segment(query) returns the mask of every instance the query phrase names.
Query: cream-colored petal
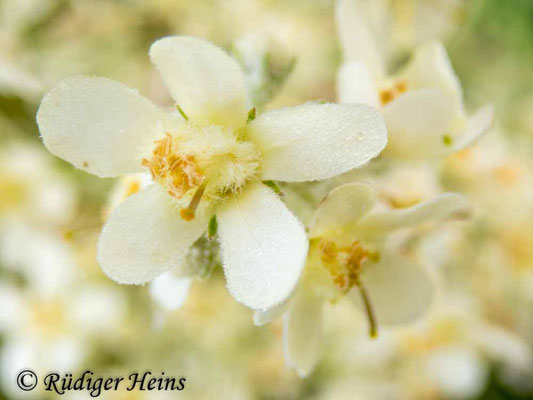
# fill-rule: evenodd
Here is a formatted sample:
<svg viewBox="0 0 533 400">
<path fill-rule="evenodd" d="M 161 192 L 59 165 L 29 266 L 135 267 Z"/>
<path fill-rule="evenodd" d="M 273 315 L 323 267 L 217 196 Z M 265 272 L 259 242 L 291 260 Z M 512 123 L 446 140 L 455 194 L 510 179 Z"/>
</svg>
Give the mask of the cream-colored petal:
<svg viewBox="0 0 533 400">
<path fill-rule="evenodd" d="M 310 237 L 312 238 L 340 234 L 348 230 L 350 226 L 354 226 L 373 206 L 375 202 L 375 193 L 370 185 L 363 183 L 349 183 L 338 187 L 332 190 L 322 201 L 316 211 L 310 229 Z"/>
<path fill-rule="evenodd" d="M 387 326 L 410 322 L 423 315 L 431 305 L 434 293 L 434 285 L 429 275 L 422 266 L 402 256 L 385 252 L 378 263 L 365 265 L 362 272 L 361 281 L 366 289 L 376 317 L 378 326 Z M 354 288 L 349 294 L 352 299 L 364 313 L 365 312 L 358 288 Z"/>
<path fill-rule="evenodd" d="M 414 90 L 426 88 L 435 88 L 450 96 L 455 101 L 459 111 L 462 112 L 462 91 L 460 83 L 454 71 L 444 46 L 438 42 L 431 42 L 418 48 L 413 56 L 413 60 L 408 66 L 401 76 L 405 79 L 409 90 Z"/>
<path fill-rule="evenodd" d="M 222 261 L 230 293 L 240 302 L 253 309 L 268 309 L 285 301 L 291 293 L 299 278 L 304 265 L 308 247 L 308 243 L 303 226 L 291 213 L 272 190 L 261 184 L 250 184 L 241 195 L 225 203 L 217 213 L 218 231 L 220 240 Z"/>
<path fill-rule="evenodd" d="M 253 318 L 254 322 L 254 325 L 258 326 L 262 326 L 267 324 L 273 321 L 282 315 L 287 309 L 289 305 L 289 299 L 271 308 L 263 310 L 255 310 Z"/>
<path fill-rule="evenodd" d="M 169 36 L 152 43 L 149 56 L 160 72 L 169 91 L 177 103 L 189 118 L 196 121 L 238 128 L 244 125 L 247 119 L 246 100 L 246 94 L 243 75 L 237 62 L 221 49 L 207 41 L 196 37 L 178 36 Z"/>
<path fill-rule="evenodd" d="M 376 108 L 380 105 L 378 99 L 378 94 L 375 82 L 368 69 L 362 62 L 350 61 L 344 63 L 339 70 L 337 78 L 337 94 L 339 103 L 362 103 Z"/>
<path fill-rule="evenodd" d="M 169 196 L 159 185 L 152 185 L 143 191 L 132 195 L 115 209 L 104 226 L 98 244 L 97 259 L 104 272 L 112 279 L 123 284 L 142 284 L 151 280 L 166 271 L 180 264 L 189 246 L 205 231 L 209 219 L 209 215 L 197 215 L 193 221 L 185 221 L 180 217 L 179 208 L 174 199 Z"/>
<path fill-rule="evenodd" d="M 450 145 L 445 138 L 450 135 L 453 130 L 454 118 L 454 107 L 452 98 L 438 89 L 421 89 L 408 92 L 389 103 L 383 110 L 389 135 L 389 143 L 383 154 L 387 157 L 401 159 L 423 159 L 441 156 L 449 151 Z"/>
<path fill-rule="evenodd" d="M 50 152 L 79 168 L 102 177 L 111 177 L 145 170 L 141 165 L 141 159 L 151 153 L 154 140 L 163 134 L 163 125 L 169 116 L 143 97 L 135 90 L 115 81 L 98 77 L 74 76 L 61 81 L 44 96 L 37 114 L 37 121 L 43 142 Z"/>
<path fill-rule="evenodd" d="M 166 310 L 171 311 L 178 309 L 185 303 L 193 280 L 191 277 L 181 277 L 174 275 L 170 270 L 160 275 L 150 282 L 149 291 L 151 296 L 160 306 Z"/>
<path fill-rule="evenodd" d="M 372 7 L 371 3 L 375 3 L 378 1 L 366 2 L 358 0 L 337 0 L 335 14 L 338 34 L 344 54 L 344 59 L 348 61 L 358 61 L 364 63 L 374 75 L 375 78 L 381 78 L 385 72 L 385 66 L 383 50 L 378 44 L 379 33 L 375 32 L 369 24 L 369 20 L 370 16 L 368 7 Z"/>
<path fill-rule="evenodd" d="M 471 145 L 476 141 L 492 126 L 494 118 L 494 107 L 490 105 L 483 107 L 475 112 L 474 115 L 469 117 L 466 124 L 466 129 L 458 135 L 455 143 L 452 143 L 452 149 L 450 153 L 461 150 Z"/>
<path fill-rule="evenodd" d="M 262 179 L 285 181 L 307 181 L 327 179 L 362 165 L 378 155 L 385 146 L 387 141 L 386 127 L 382 116 L 378 111 L 368 106 L 359 104 L 326 104 L 309 103 L 299 106 L 272 111 L 262 114 L 249 124 L 248 136 L 263 151 Z"/>
<path fill-rule="evenodd" d="M 361 219 L 355 228 L 358 236 L 362 239 L 371 239 L 384 236 L 398 229 L 410 227 L 421 224 L 426 222 L 449 218 L 459 218 L 464 219 L 471 215 L 472 209 L 465 197 L 456 193 L 445 193 L 426 201 L 419 203 L 414 206 L 408 208 L 392 210 L 372 212 Z"/>
<path fill-rule="evenodd" d="M 289 311 L 285 314 L 283 330 L 283 343 L 286 362 L 290 367 L 294 368 L 300 377 L 305 377 L 312 371 L 316 364 L 320 354 L 322 335 L 322 315 L 323 301 L 309 291 L 302 288 L 295 296 L 292 302 Z"/>
</svg>

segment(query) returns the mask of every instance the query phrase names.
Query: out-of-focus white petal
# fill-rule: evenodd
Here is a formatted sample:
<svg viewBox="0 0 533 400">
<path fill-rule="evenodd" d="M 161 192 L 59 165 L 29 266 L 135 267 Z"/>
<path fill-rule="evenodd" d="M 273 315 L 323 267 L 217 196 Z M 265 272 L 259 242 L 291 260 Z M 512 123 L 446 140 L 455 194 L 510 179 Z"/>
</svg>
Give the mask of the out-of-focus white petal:
<svg viewBox="0 0 533 400">
<path fill-rule="evenodd" d="M 460 194 L 454 193 L 444 193 L 426 201 L 419 203 L 414 206 L 408 208 L 373 212 L 362 218 L 355 228 L 357 232 L 358 237 L 368 239 L 386 235 L 397 229 L 410 227 L 432 221 L 449 218 L 455 218 L 462 219 L 467 218 L 472 214 L 472 209 L 465 197 Z"/>
<path fill-rule="evenodd" d="M 386 127 L 383 118 L 377 110 L 362 104 L 323 104 L 309 103 L 299 106 L 271 111 L 263 114 L 249 124 L 249 137 L 263 152 L 262 179 L 285 181 L 306 181 L 327 179 L 362 165 L 378 155 L 385 146 L 387 141 Z"/>
<path fill-rule="evenodd" d="M 322 201 L 316 211 L 310 229 L 310 238 L 339 234 L 346 230 L 347 226 L 354 225 L 372 208 L 375 202 L 375 195 L 371 186 L 363 183 L 350 183 L 338 187 L 332 190 Z"/>
<path fill-rule="evenodd" d="M 341 103 L 361 103 L 377 108 L 379 105 L 377 88 L 374 79 L 369 72 L 363 63 L 354 61 L 344 62 L 339 71 L 337 78 L 337 91 L 338 101 Z"/>
<path fill-rule="evenodd" d="M 71 249 L 61 238 L 48 231 L 42 231 L 31 225 L 18 220 L 3 220 L 2 231 L 0 235 L 0 261 L 4 268 L 16 270 L 24 275 L 33 292 L 37 293 L 44 298 L 57 295 L 57 291 L 72 284 L 75 280 L 77 269 Z"/>
<path fill-rule="evenodd" d="M 150 283 L 149 290 L 151 296 L 160 306 L 169 311 L 175 310 L 181 307 L 186 301 L 192 282 L 192 278 L 188 277 L 180 277 L 176 276 L 170 271 L 157 277 Z"/>
<path fill-rule="evenodd" d="M 482 392 L 487 382 L 489 372 L 487 364 L 474 349 L 463 347 L 448 347 L 432 353 L 427 360 L 427 371 L 431 379 L 436 385 L 444 398 L 459 399 L 466 399 L 477 398 Z"/>
<path fill-rule="evenodd" d="M 24 311 L 23 294 L 15 287 L 4 282 L 0 282 L 0 304 L 2 304 L 2 308 L 0 310 L 0 333 L 4 334 L 6 331 L 15 330 L 23 318 Z"/>
<path fill-rule="evenodd" d="M 526 369 L 530 366 L 533 358 L 533 349 L 520 337 L 513 332 L 500 327 L 483 322 L 475 324 L 475 329 L 468 330 L 468 335 L 476 344 L 480 346 L 487 355 L 494 359 L 519 368 Z"/>
<path fill-rule="evenodd" d="M 243 126 L 247 119 L 246 100 L 246 94 L 243 76 L 237 62 L 221 49 L 205 40 L 199 38 L 183 36 L 172 36 L 163 38 L 153 43 L 150 50 L 150 57 L 160 72 L 168 89 L 173 97 L 188 117 L 194 120 L 221 125 L 229 125 L 237 128 Z"/>
<path fill-rule="evenodd" d="M 40 81 L 23 69 L 18 66 L 11 63 L 2 57 L 0 60 L 0 93 L 19 96 L 29 101 L 35 101 L 38 96 L 42 93 L 42 85 Z"/>
<path fill-rule="evenodd" d="M 44 96 L 37 114 L 37 120 L 42 138 L 45 145 L 51 153 L 69 162 L 78 168 L 102 177 L 111 177 L 123 174 L 145 171 L 141 163 L 142 158 L 150 154 L 154 142 L 163 132 L 163 123 L 169 118 L 167 114 L 159 109 L 135 90 L 117 82 L 104 78 L 97 77 L 75 76 L 61 81 Z"/>
<path fill-rule="evenodd" d="M 336 6 L 335 14 L 338 34 L 343 50 L 345 60 L 362 61 L 377 78 L 383 77 L 385 71 L 384 55 L 378 44 L 377 39 L 371 28 L 367 23 L 369 14 L 365 13 L 365 3 L 357 0 L 338 0 Z"/>
<path fill-rule="evenodd" d="M 419 47 L 415 53 L 412 61 L 402 75 L 406 79 L 409 90 L 413 90 L 427 88 L 435 88 L 450 96 L 456 102 L 456 106 L 459 107 L 458 111 L 462 111 L 462 92 L 460 83 L 454 71 L 444 46 L 439 42 L 433 42 Z"/>
<path fill-rule="evenodd" d="M 268 309 L 262 310 L 255 310 L 253 318 L 255 326 L 262 326 L 267 324 L 273 321 L 282 315 L 287 309 L 289 304 L 289 299 L 280 304 Z"/>
<path fill-rule="evenodd" d="M 206 228 L 209 219 L 209 215 L 197 215 L 193 221 L 185 221 L 180 216 L 178 205 L 159 185 L 152 185 L 143 191 L 132 195 L 114 210 L 105 224 L 99 239 L 97 257 L 102 269 L 111 279 L 123 284 L 141 284 L 151 280 L 166 271 L 178 265 L 182 260 L 188 248 L 202 233 Z"/>
<path fill-rule="evenodd" d="M 99 335 L 108 335 L 123 325 L 126 316 L 127 306 L 123 293 L 111 287 L 101 286 L 85 286 L 77 289 L 75 298 L 68 304 L 70 317 L 83 332 Z"/>
<path fill-rule="evenodd" d="M 454 119 L 454 107 L 452 98 L 438 89 L 421 89 L 408 92 L 387 104 L 383 110 L 389 134 L 389 142 L 384 154 L 392 157 L 409 159 L 438 157 L 449 151 L 450 146 L 446 141 L 446 136 L 452 134 Z"/>
<path fill-rule="evenodd" d="M 254 309 L 268 309 L 282 302 L 288 297 L 298 281 L 305 262 L 308 247 L 308 243 L 303 226 L 291 213 L 272 190 L 261 184 L 251 184 L 241 195 L 225 203 L 217 213 L 218 226 L 221 248 L 221 255 L 229 291 L 237 300 Z"/>
<path fill-rule="evenodd" d="M 494 117 L 494 108 L 491 104 L 483 107 L 475 112 L 474 115 L 469 117 L 466 123 L 466 129 L 461 134 L 457 135 L 457 138 L 452 145 L 453 148 L 451 152 L 453 152 L 461 150 L 472 144 L 484 134 L 492 125 Z"/>
<path fill-rule="evenodd" d="M 320 347 L 322 336 L 322 312 L 323 304 L 322 300 L 303 287 L 295 296 L 287 313 L 284 318 L 283 341 L 285 360 L 290 367 L 294 368 L 300 377 L 305 377 L 312 371 L 318 359 L 320 352 Z"/>
<path fill-rule="evenodd" d="M 377 319 L 378 327 L 406 323 L 414 320 L 424 314 L 431 304 L 434 292 L 434 286 L 428 274 L 422 266 L 403 257 L 385 252 L 378 263 L 370 264 L 363 269 L 361 280 L 367 291 Z M 359 290 L 355 288 L 350 293 L 350 297 L 359 305 L 360 309 L 364 311 L 363 305 L 360 296 Z"/>
</svg>

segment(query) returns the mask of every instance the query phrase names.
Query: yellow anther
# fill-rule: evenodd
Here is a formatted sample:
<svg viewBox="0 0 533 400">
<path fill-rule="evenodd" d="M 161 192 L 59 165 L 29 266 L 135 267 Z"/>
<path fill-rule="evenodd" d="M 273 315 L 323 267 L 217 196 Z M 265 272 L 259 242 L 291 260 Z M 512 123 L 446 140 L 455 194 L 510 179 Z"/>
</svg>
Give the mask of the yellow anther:
<svg viewBox="0 0 533 400">
<path fill-rule="evenodd" d="M 180 215 L 184 220 L 189 221 L 195 218 L 195 213 L 198 206 L 205 190 L 205 184 L 202 184 L 196 191 L 187 208 L 180 209 Z"/>
<path fill-rule="evenodd" d="M 357 240 L 348 246 L 341 247 L 331 240 L 322 240 L 319 244 L 319 251 L 321 260 L 323 264 L 330 273 L 334 284 L 342 290 L 347 291 L 357 284 L 359 274 L 362 268 L 362 264 L 367 260 L 375 261 L 379 260 L 379 254 L 370 251 L 364 248 Z"/>
<path fill-rule="evenodd" d="M 166 133 L 165 137 L 155 142 L 156 146 L 152 153 L 152 157 L 150 160 L 144 159 L 141 161 L 141 165 L 148 167 L 154 180 L 166 187 L 168 193 L 172 196 L 179 199 L 189 190 L 202 184 L 205 178 L 200 171 L 193 155 L 182 155 L 173 150 L 173 139 L 170 133 Z"/>
<path fill-rule="evenodd" d="M 190 221 L 194 219 L 195 217 L 195 213 L 188 208 L 184 208 L 180 210 L 180 214 L 181 218 L 187 221 Z"/>
<path fill-rule="evenodd" d="M 379 92 L 380 97 L 380 101 L 383 106 L 385 105 L 394 99 L 394 95 L 392 90 L 390 89 L 384 89 Z"/>
<path fill-rule="evenodd" d="M 383 107 L 384 106 L 396 98 L 400 95 L 407 91 L 407 83 L 402 80 L 393 83 L 391 86 L 383 88 L 379 92 L 380 101 Z"/>
</svg>

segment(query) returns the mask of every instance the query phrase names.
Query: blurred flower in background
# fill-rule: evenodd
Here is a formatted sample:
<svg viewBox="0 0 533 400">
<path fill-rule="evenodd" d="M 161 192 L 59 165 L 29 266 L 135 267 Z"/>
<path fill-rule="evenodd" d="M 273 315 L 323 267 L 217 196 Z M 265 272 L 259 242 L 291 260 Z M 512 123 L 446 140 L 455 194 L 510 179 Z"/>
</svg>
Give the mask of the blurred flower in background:
<svg viewBox="0 0 533 400">
<path fill-rule="evenodd" d="M 58 398 L 41 388 L 23 393 L 16 385 L 16 376 L 22 368 L 32 368 L 40 375 L 54 370 L 79 374 L 88 368 L 100 376 L 123 376 L 148 370 L 187 378 L 185 389 L 175 396 L 194 399 L 530 399 L 533 395 L 533 156 L 533 74 L 533 7 L 529 0 L 385 0 L 373 1 L 351 0 L 154 0 L 3 0 L 0 11 L 0 399 Z M 375 106 L 384 111 L 413 88 L 444 90 L 450 100 L 454 123 L 445 132 L 435 118 L 425 118 L 428 101 L 401 113 L 394 123 L 429 120 L 424 128 L 434 134 L 438 157 L 427 158 L 429 146 L 422 133 L 409 142 L 417 157 L 403 157 L 386 153 L 363 167 L 323 182 L 273 185 L 287 206 L 309 230 L 322 198 L 341 184 L 370 184 L 381 212 L 403 212 L 452 191 L 464 195 L 474 214 L 464 222 L 437 222 L 395 232 L 386 240 L 401 258 L 423 266 L 434 286 L 434 298 L 423 316 L 410 323 L 392 327 L 380 325 L 377 339 L 369 339 L 366 316 L 344 295 L 323 302 L 319 359 L 304 380 L 284 362 L 282 310 L 268 316 L 269 324 L 255 327 L 253 312 L 238 303 L 227 293 L 216 241 L 203 236 L 192 245 L 181 265 L 142 287 L 116 285 L 103 274 L 96 261 L 97 236 L 113 209 L 151 182 L 147 175 L 129 175 L 119 179 L 100 179 L 73 168 L 44 149 L 34 118 L 43 94 L 67 76 L 80 74 L 105 76 L 134 88 L 157 104 L 174 106 L 161 79 L 146 57 L 151 43 L 167 34 L 197 36 L 213 42 L 235 57 L 243 71 L 249 108 L 254 105 L 262 112 L 307 102 L 366 101 L 355 95 L 373 93 Z M 494 105 L 494 116 L 486 114 L 475 130 L 477 140 L 441 153 L 440 146 L 456 140 L 487 103 Z M 123 391 L 102 393 L 104 399 L 169 399 L 166 392 Z M 364 63 L 369 78 L 340 85 L 344 63 Z M 310 314 L 304 315 L 302 340 L 315 337 Z M 444 62 L 428 64 L 436 69 L 418 68 L 429 53 Z M 70 392 L 64 398 L 87 399 L 88 393 Z M 397 84 L 403 77 L 409 84 L 405 92 Z M 382 107 L 383 95 L 395 97 Z M 424 295 L 412 285 L 412 296 Z M 435 83 L 433 76 L 446 76 Z M 368 81 L 377 87 L 368 91 Z"/>
</svg>

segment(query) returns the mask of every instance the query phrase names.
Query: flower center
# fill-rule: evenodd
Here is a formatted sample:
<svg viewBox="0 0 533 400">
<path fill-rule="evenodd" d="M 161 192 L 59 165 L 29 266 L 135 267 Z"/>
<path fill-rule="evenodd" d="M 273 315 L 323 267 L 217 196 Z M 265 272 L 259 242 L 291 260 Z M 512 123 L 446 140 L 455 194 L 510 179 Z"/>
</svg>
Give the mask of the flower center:
<svg viewBox="0 0 533 400">
<path fill-rule="evenodd" d="M 189 205 L 181 210 L 181 215 L 184 220 L 192 220 L 201 200 L 204 205 L 219 201 L 231 194 L 238 192 L 248 181 L 254 178 L 259 167 L 260 153 L 251 142 L 240 140 L 234 132 L 226 128 L 213 125 L 200 125 L 188 122 L 182 125 L 176 132 L 166 132 L 164 138 L 157 140 L 150 159 L 143 159 L 141 164 L 150 170 L 153 180 L 163 186 L 167 191 L 169 195 L 177 199 L 185 199 L 189 201 Z"/>
<path fill-rule="evenodd" d="M 340 246 L 332 240 L 322 239 L 318 244 L 318 249 L 321 263 L 328 271 L 332 278 L 334 285 L 340 289 L 345 294 L 354 287 L 358 288 L 361 296 L 369 326 L 369 336 L 373 338 L 377 337 L 377 321 L 371 304 L 370 297 L 360 278 L 360 274 L 364 263 L 368 260 L 376 263 L 379 259 L 379 253 L 370 251 L 361 245 L 359 241 L 355 241 L 347 246 Z"/>
<path fill-rule="evenodd" d="M 400 80 L 393 83 L 392 85 L 386 86 L 379 90 L 379 94 L 381 105 L 384 106 L 396 98 L 400 95 L 407 91 L 407 84 L 404 80 Z"/>
<path fill-rule="evenodd" d="M 329 272 L 335 285 L 344 292 L 359 284 L 359 278 L 364 262 L 368 260 L 375 261 L 379 258 L 379 254 L 370 251 L 361 245 L 359 241 L 355 241 L 347 246 L 340 246 L 332 240 L 322 239 L 318 245 L 321 260 L 323 265 Z"/>
</svg>

